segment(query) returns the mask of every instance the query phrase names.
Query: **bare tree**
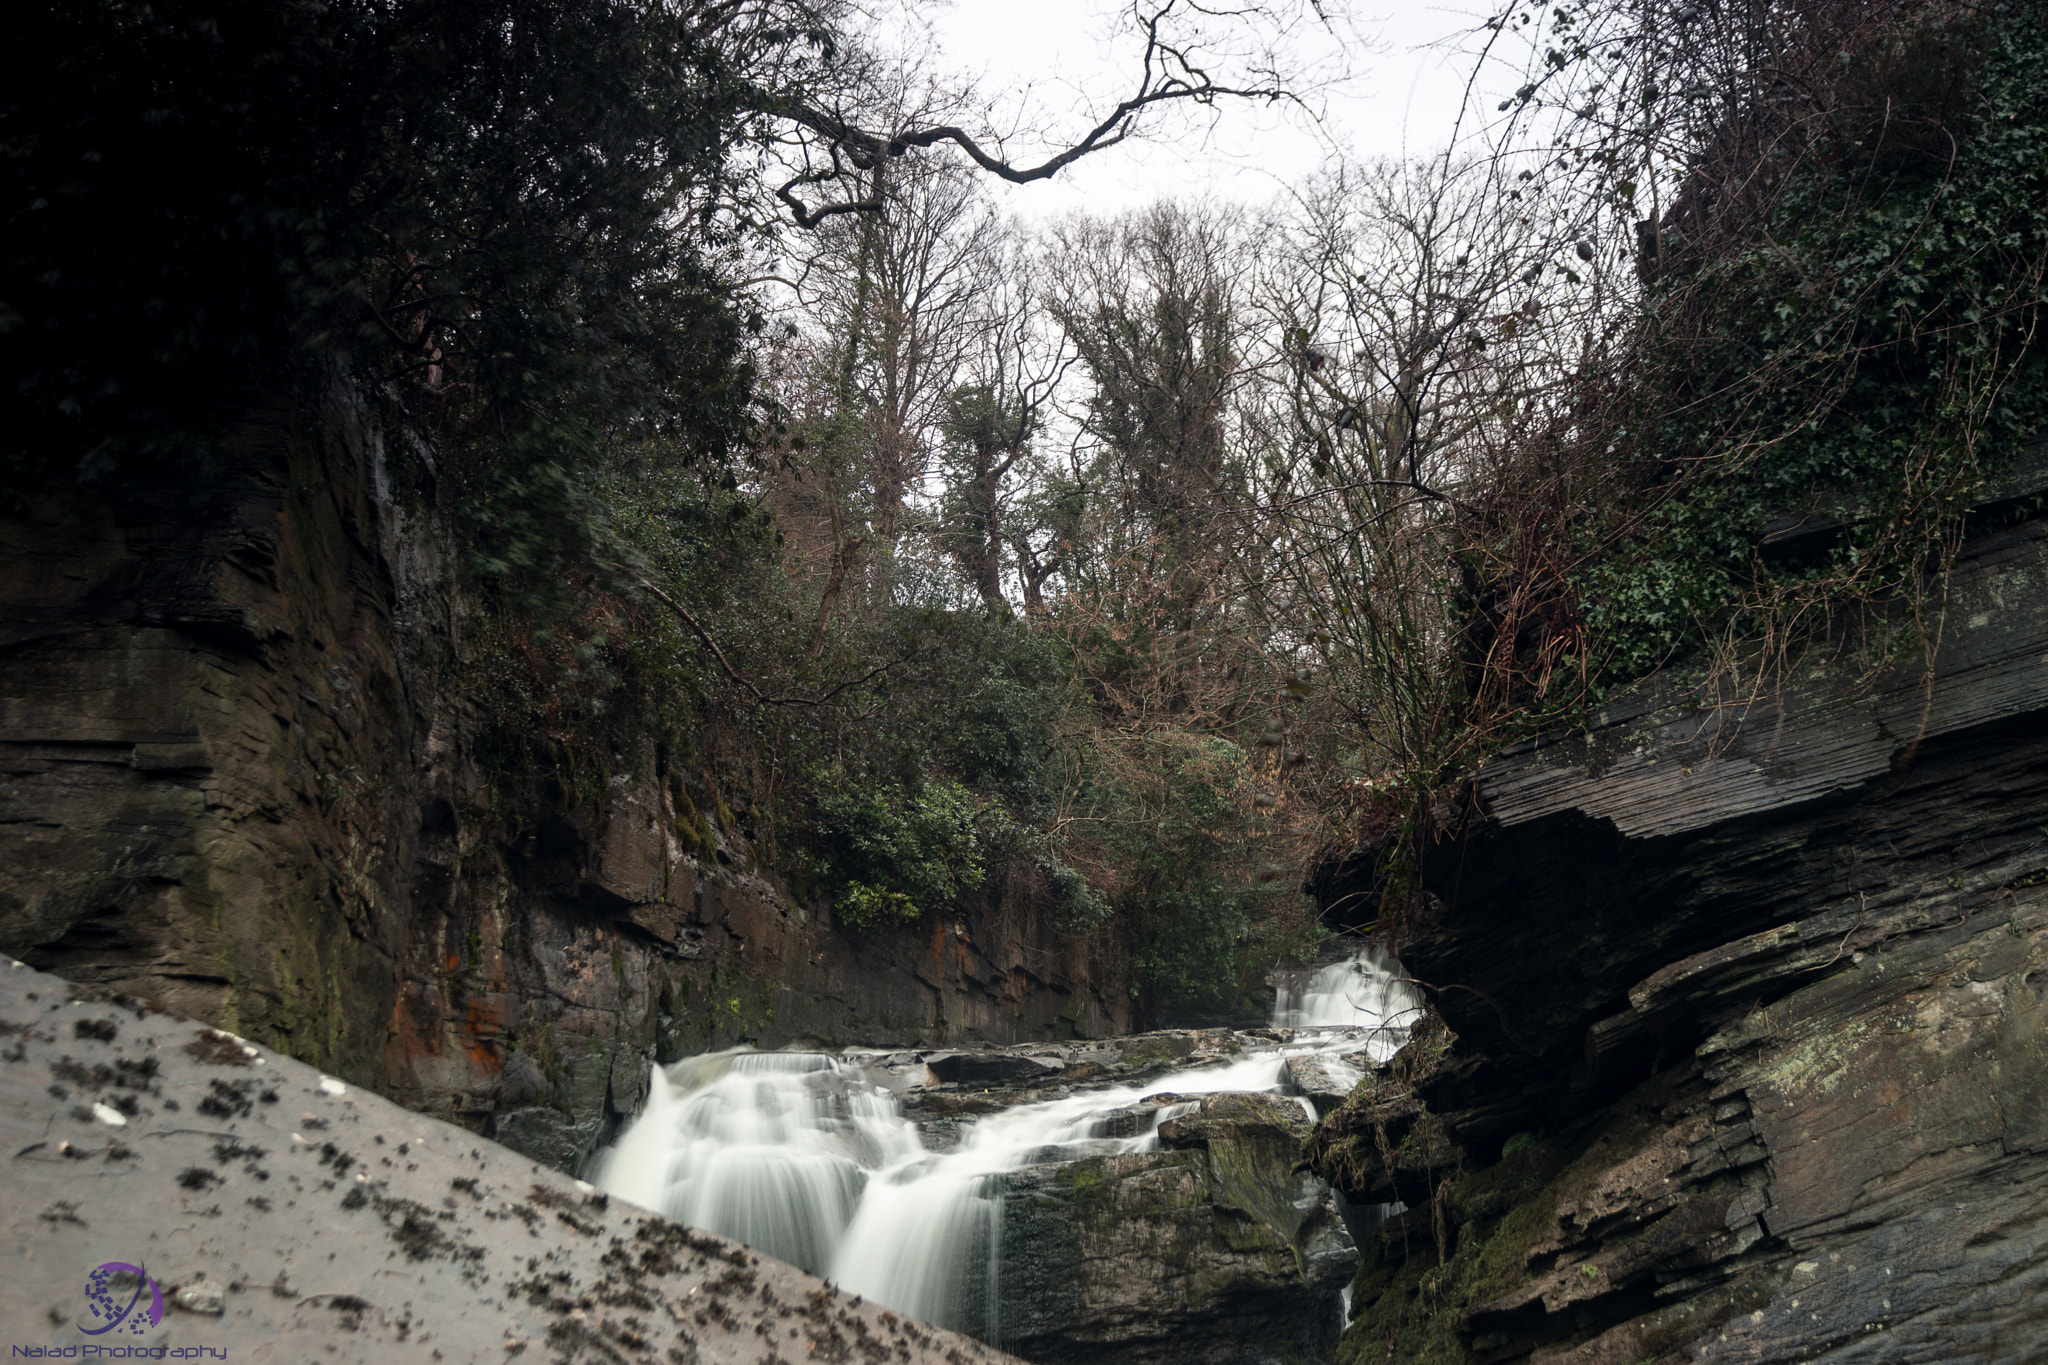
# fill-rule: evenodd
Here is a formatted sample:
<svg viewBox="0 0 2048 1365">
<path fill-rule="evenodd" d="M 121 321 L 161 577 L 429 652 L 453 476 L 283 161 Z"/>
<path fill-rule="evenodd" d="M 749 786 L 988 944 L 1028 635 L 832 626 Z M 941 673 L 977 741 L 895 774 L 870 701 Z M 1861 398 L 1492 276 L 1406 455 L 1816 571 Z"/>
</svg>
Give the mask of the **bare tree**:
<svg viewBox="0 0 2048 1365">
<path fill-rule="evenodd" d="M 1148 115 L 1174 108 L 1212 111 L 1227 101 L 1298 102 L 1310 93 L 1311 82 L 1289 54 L 1297 34 L 1308 27 L 1333 28 L 1338 8 L 1329 0 L 1281 0 L 1218 7 L 1189 0 L 1128 0 L 1125 28 L 1137 48 L 1123 94 L 1086 115 L 1084 124 L 1033 158 L 1014 156 L 1011 148 L 1038 140 L 999 125 L 996 112 L 962 91 L 927 82 L 922 97 L 906 101 L 892 94 L 876 99 L 876 73 L 891 64 L 871 48 L 819 45 L 821 63 L 763 94 L 762 114 L 788 168 L 775 193 L 798 223 L 811 228 L 830 217 L 883 211 L 890 164 L 918 150 L 951 147 L 981 172 L 1018 184 L 1051 178 L 1080 158 L 1142 135 Z M 892 71 L 879 83 L 888 91 L 900 73 Z M 824 8 L 816 10 L 823 32 Z"/>
<path fill-rule="evenodd" d="M 1233 408 L 1248 376 L 1245 355 L 1249 335 L 1241 257 L 1252 252 L 1250 220 L 1238 210 L 1161 204 L 1121 219 L 1072 222 L 1055 232 L 1052 313 L 1066 332 L 1084 369 L 1089 390 L 1081 406 L 1082 433 L 1095 452 L 1092 475 L 1099 512 L 1095 570 L 1106 590 L 1169 630 L 1188 630 L 1230 556 L 1222 540 L 1247 485 L 1232 440 Z"/>
</svg>

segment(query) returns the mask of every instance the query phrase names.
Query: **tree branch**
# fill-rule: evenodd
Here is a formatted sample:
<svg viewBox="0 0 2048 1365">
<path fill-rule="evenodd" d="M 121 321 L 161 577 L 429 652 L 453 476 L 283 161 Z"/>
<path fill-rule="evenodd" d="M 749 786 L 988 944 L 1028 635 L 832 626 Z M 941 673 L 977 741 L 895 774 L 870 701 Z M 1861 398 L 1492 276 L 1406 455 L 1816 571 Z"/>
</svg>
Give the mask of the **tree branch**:
<svg viewBox="0 0 2048 1365">
<path fill-rule="evenodd" d="M 768 696 L 750 679 L 738 671 L 706 628 L 675 598 L 641 576 L 633 573 L 622 565 L 615 565 L 639 588 L 668 609 L 704 644 L 730 679 L 744 688 L 760 704 L 770 706 L 827 706 L 837 696 L 917 657 L 918 651 L 912 650 L 877 666 L 861 676 L 843 682 L 818 697 Z"/>
<path fill-rule="evenodd" d="M 1177 5 L 1171 0 L 1143 20 L 1146 40 L 1137 90 L 1121 101 L 1076 142 L 1037 165 L 1021 167 L 984 147 L 980 140 L 959 126 L 948 124 L 884 135 L 866 131 L 833 113 L 799 104 L 788 105 L 773 112 L 830 140 L 835 170 L 807 172 L 785 183 L 776 192 L 806 229 L 835 214 L 881 211 L 881 195 L 807 208 L 794 193 L 801 185 L 821 183 L 844 174 L 838 164 L 841 148 L 857 170 L 874 169 L 914 148 L 925 149 L 947 141 L 957 146 L 982 170 L 1016 185 L 1050 178 L 1081 157 L 1117 145 L 1132 134 L 1137 116 L 1152 105 L 1191 100 L 1206 105 L 1223 98 L 1275 101 L 1294 98 L 1276 79 L 1263 85 L 1240 87 L 1219 84 L 1183 50 L 1161 36 L 1161 26 Z"/>
</svg>

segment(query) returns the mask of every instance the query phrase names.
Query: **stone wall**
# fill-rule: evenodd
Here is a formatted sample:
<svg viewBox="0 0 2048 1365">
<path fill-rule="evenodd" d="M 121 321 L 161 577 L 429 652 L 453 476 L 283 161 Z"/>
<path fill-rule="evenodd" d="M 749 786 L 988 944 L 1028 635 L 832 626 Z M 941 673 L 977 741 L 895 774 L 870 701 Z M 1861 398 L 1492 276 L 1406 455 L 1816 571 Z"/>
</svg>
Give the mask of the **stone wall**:
<svg viewBox="0 0 2048 1365">
<path fill-rule="evenodd" d="M 427 455 L 411 454 L 399 481 L 375 407 L 338 377 L 317 413 L 284 406 L 252 415 L 206 482 L 50 494 L 0 522 L 0 948 L 77 981 L 103 985 L 204 1018 L 565 1167 L 574 1167 L 638 1100 L 649 1059 L 732 1044 L 1005 1042 L 1122 1030 L 1129 1005 L 1081 944 L 1038 924 L 1030 904 L 1002 903 L 914 929 L 854 935 L 834 927 L 826 903 L 798 904 L 721 836 L 718 857 L 700 859 L 675 839 L 673 798 L 656 779 L 652 750 L 583 758 L 611 773 L 603 797 L 564 809 L 539 792 L 508 796 L 474 761 L 472 713 L 454 684 L 467 650 Z"/>
</svg>

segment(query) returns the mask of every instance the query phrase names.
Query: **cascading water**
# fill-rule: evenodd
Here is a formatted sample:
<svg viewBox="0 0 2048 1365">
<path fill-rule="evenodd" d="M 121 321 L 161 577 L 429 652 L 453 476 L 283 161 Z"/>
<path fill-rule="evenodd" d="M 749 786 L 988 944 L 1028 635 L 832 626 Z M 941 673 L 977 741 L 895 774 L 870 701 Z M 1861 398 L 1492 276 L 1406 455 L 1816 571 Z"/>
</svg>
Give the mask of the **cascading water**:
<svg viewBox="0 0 2048 1365">
<path fill-rule="evenodd" d="M 892 1100 L 842 1060 L 818 1054 L 733 1051 L 686 1059 L 665 1070 L 655 1067 L 645 1109 L 605 1161 L 600 1181 L 608 1191 L 687 1224 L 728 1235 L 772 1256 L 825 1275 L 872 1171 L 888 1168 L 923 1152 L 917 1133 Z"/>
<path fill-rule="evenodd" d="M 1374 943 L 1343 961 L 1327 965 L 1296 984 L 1283 983 L 1277 996 L 1273 1019 L 1275 1027 L 1306 1028 L 1341 1026 L 1364 1027 L 1373 1031 L 1369 1048 L 1376 1062 L 1385 1062 L 1406 1042 L 1410 1027 L 1420 1016 L 1422 998 L 1414 986 L 1400 975 L 1399 963 L 1384 949 Z"/>
<path fill-rule="evenodd" d="M 1421 1002 L 1388 954 L 1371 947 L 1315 974 L 1298 990 L 1282 989 L 1275 1009 L 1275 1026 L 1311 1031 L 1312 1037 L 1231 1064 L 1174 1072 L 1141 1085 L 1110 1087 L 1006 1109 L 971 1123 L 954 1151 L 932 1152 L 902 1112 L 875 1058 L 738 1050 L 692 1058 L 655 1071 L 646 1108 L 601 1162 L 593 1178 L 604 1190 L 685 1223 L 728 1236 L 915 1318 L 996 1340 L 996 1288 L 1005 1176 L 1026 1166 L 1102 1153 L 1153 1151 L 1158 1123 L 1192 1106 L 1144 1103 L 1151 1096 L 1283 1089 L 1288 1057 L 1319 1053 L 1322 1067 L 1341 1082 L 1357 1075 L 1334 1054 L 1362 1050 L 1382 1062 L 1402 1045 Z M 1342 1029 L 1326 1043 L 1312 1033 Z"/>
</svg>

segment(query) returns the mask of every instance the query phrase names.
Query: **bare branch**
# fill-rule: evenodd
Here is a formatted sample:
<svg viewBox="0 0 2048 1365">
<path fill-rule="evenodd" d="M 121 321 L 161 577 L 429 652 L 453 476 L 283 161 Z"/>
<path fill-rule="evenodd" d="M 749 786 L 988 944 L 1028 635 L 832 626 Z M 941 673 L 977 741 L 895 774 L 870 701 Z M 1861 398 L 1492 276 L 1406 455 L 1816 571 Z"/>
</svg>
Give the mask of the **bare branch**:
<svg viewBox="0 0 2048 1365">
<path fill-rule="evenodd" d="M 633 573 L 622 565 L 614 565 L 640 589 L 671 611 L 710 651 L 727 677 L 744 688 L 760 705 L 822 707 L 847 690 L 864 684 L 917 657 L 918 651 L 913 650 L 885 662 L 857 677 L 843 682 L 817 697 L 787 696 L 769 696 L 735 667 L 711 634 L 680 602 L 642 576 Z"/>
<path fill-rule="evenodd" d="M 884 198 L 878 193 L 811 208 L 797 196 L 802 187 L 842 178 L 841 153 L 856 171 L 874 170 L 914 149 L 928 149 L 947 142 L 957 147 L 981 170 L 1017 185 L 1051 178 L 1082 157 L 1118 145 L 1134 134 L 1139 115 L 1155 106 L 1187 102 L 1208 106 L 1226 98 L 1272 102 L 1297 99 L 1275 72 L 1254 85 L 1222 84 L 1198 63 L 1189 49 L 1168 40 L 1163 29 L 1181 1 L 1168 1 L 1139 19 L 1146 39 L 1136 88 L 1072 144 L 1035 165 L 1019 165 L 955 122 L 881 133 L 859 127 L 858 121 L 801 101 L 781 105 L 770 112 L 826 139 L 835 169 L 808 171 L 785 182 L 776 192 L 802 226 L 811 228 L 833 215 L 881 212 Z"/>
</svg>

